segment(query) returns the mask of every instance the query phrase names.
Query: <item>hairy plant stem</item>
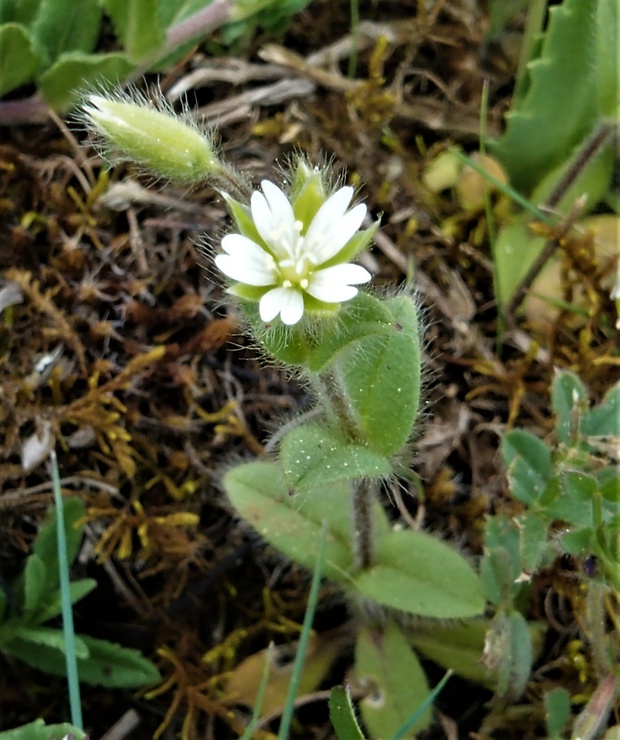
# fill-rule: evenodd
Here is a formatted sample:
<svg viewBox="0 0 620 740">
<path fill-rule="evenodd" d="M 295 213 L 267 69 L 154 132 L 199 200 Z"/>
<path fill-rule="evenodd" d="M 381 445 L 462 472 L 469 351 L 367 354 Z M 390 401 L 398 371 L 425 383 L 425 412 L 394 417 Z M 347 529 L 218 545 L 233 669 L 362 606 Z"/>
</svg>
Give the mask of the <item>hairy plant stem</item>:
<svg viewBox="0 0 620 740">
<path fill-rule="evenodd" d="M 351 499 L 353 524 L 353 545 L 356 564 L 362 570 L 370 568 L 374 563 L 374 539 L 373 512 L 376 495 L 376 480 L 363 479 L 353 483 Z"/>
<path fill-rule="evenodd" d="M 363 570 L 371 567 L 374 562 L 374 538 L 373 513 L 376 497 L 377 484 L 375 480 L 369 479 L 352 481 L 351 496 L 351 510 L 353 525 L 352 543 L 355 560 L 358 567 Z M 360 443 L 360 434 L 358 425 L 335 373 L 331 369 L 319 375 L 319 386 L 324 397 L 328 412 L 335 417 L 344 435 L 352 442 Z"/>
</svg>

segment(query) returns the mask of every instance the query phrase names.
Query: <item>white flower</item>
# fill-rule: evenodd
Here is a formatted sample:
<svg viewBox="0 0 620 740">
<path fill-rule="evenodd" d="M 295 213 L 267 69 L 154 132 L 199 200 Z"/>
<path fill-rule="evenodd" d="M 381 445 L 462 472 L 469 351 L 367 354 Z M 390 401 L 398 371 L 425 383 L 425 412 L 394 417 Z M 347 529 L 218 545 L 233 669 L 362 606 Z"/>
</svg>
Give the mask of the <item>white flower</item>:
<svg viewBox="0 0 620 740">
<path fill-rule="evenodd" d="M 366 206 L 361 204 L 347 211 L 353 195 L 352 187 L 343 187 L 325 200 L 308 224 L 296 218 L 294 207 L 281 189 L 265 179 L 261 184 L 263 193 L 254 192 L 251 199 L 251 218 L 260 238 L 255 240 L 243 234 L 229 234 L 222 239 L 223 252 L 215 258 L 216 266 L 227 276 L 239 283 L 230 290 L 243 296 L 242 285 L 259 289 L 259 313 L 263 322 L 270 322 L 279 315 L 284 324 L 293 325 L 299 322 L 306 308 L 327 309 L 354 297 L 358 291 L 355 286 L 371 280 L 371 274 L 360 265 L 338 261 L 338 255 L 351 240 L 360 227 L 366 212 Z"/>
</svg>

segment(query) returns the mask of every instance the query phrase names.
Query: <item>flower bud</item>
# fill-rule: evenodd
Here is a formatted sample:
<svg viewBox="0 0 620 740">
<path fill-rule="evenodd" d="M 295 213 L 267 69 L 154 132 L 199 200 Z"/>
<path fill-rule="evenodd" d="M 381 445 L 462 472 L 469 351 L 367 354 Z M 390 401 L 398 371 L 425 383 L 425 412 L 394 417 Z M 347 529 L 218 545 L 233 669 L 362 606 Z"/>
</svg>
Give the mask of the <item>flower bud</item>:
<svg viewBox="0 0 620 740">
<path fill-rule="evenodd" d="M 209 137 L 198 130 L 195 124 L 177 116 L 164 102 L 155 105 L 137 96 L 137 102 L 123 93 L 117 93 L 113 100 L 97 94 L 90 94 L 82 106 L 80 118 L 89 130 L 96 134 L 102 149 L 107 151 L 111 148 L 121 153 L 118 159 L 134 161 L 156 174 L 177 182 L 192 183 L 219 175 L 222 169 Z"/>
</svg>

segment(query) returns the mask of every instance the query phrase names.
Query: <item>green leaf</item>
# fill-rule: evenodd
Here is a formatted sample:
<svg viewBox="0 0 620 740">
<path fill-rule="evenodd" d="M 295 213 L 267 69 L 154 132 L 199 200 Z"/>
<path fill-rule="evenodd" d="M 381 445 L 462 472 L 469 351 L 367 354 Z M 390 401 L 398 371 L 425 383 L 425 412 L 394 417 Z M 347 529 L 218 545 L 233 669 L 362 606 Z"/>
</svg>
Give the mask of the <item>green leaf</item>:
<svg viewBox="0 0 620 740">
<path fill-rule="evenodd" d="M 41 61 L 40 57 L 35 50 L 32 38 L 29 33 L 23 26 L 16 23 L 8 23 L 0 26 L 0 96 L 32 80 Z"/>
<path fill-rule="evenodd" d="M 597 87 L 599 110 L 601 115 L 617 118 L 620 113 L 620 93 L 618 61 L 619 57 L 619 46 L 618 35 L 620 8 L 617 0 L 597 0 L 597 57 L 596 61 L 597 69 Z"/>
<path fill-rule="evenodd" d="M 424 700 L 429 693 L 429 689 L 426 677 L 417 657 L 396 625 L 392 621 L 383 629 L 364 626 L 360 629 L 355 654 L 355 669 L 356 679 L 362 684 L 371 687 L 369 695 L 360 702 L 362 717 L 371 737 L 377 740 L 393 737 L 409 718 L 411 714 Z M 431 719 L 431 711 L 427 710 L 412 729 L 417 732 L 429 726 Z"/>
<path fill-rule="evenodd" d="M 39 86 L 42 93 L 48 103 L 57 110 L 66 111 L 74 105 L 81 91 L 105 83 L 116 83 L 126 77 L 134 68 L 133 63 L 123 54 L 119 53 L 97 54 L 87 54 L 80 52 L 68 52 L 63 55 L 42 74 L 39 80 Z"/>
<path fill-rule="evenodd" d="M 450 669 L 471 681 L 481 684 L 489 684 L 488 672 L 481 663 L 481 659 L 484 647 L 485 636 L 488 628 L 488 621 L 479 619 L 465 622 L 445 623 L 436 620 L 416 627 L 407 636 L 414 648 L 439 665 L 445 668 Z"/>
<path fill-rule="evenodd" d="M 47 591 L 47 572 L 45 564 L 37 555 L 33 553 L 27 558 L 24 574 L 24 613 L 25 621 L 30 622 L 44 602 Z"/>
<path fill-rule="evenodd" d="M 531 638 L 527 622 L 519 612 L 513 611 L 507 614 L 500 612 L 494 618 L 485 643 L 484 663 L 495 675 L 497 682 L 496 692 L 499 697 L 509 701 L 516 701 L 525 690 L 530 673 L 533 660 L 533 651 Z"/>
<path fill-rule="evenodd" d="M 582 426 L 583 435 L 595 437 L 600 436 L 620 437 L 620 382 L 614 385 L 605 395 L 601 403 L 591 409 L 584 414 Z"/>
<path fill-rule="evenodd" d="M 548 736 L 549 740 L 561 740 L 562 736 L 562 732 L 568 722 L 571 712 L 571 700 L 570 693 L 565 689 L 561 687 L 557 687 L 544 694 L 545 716 Z"/>
<path fill-rule="evenodd" d="M 338 582 L 350 583 L 348 572 L 353 566 L 350 541 L 349 486 L 344 483 L 339 483 L 298 496 L 291 496 L 280 466 L 276 463 L 264 462 L 255 462 L 235 467 L 224 476 L 224 488 L 234 507 L 264 538 L 294 561 L 312 570 L 317 557 L 322 521 L 327 520 L 328 526 L 324 570 L 325 576 Z"/>
<path fill-rule="evenodd" d="M 417 312 L 414 301 L 405 295 L 383 302 L 393 318 L 388 334 L 368 336 L 339 352 L 331 364 L 335 376 L 341 378 L 345 393 L 358 419 L 358 424 L 367 446 L 382 455 L 389 456 L 400 452 L 410 437 L 418 414 L 420 393 L 420 348 Z"/>
<path fill-rule="evenodd" d="M 347 689 L 338 686 L 331 689 L 329 700 L 329 708 L 330 720 L 335 731 L 336 737 L 340 740 L 364 740 L 364 736 L 359 726 L 351 700 L 350 693 Z"/>
<path fill-rule="evenodd" d="M 41 610 L 37 615 L 38 622 L 43 623 L 59 615 L 62 611 L 61 596 L 60 590 L 54 590 L 52 597 Z M 69 589 L 72 605 L 83 598 L 97 586 L 97 582 L 93 579 L 86 578 L 75 581 L 69 584 Z"/>
<path fill-rule="evenodd" d="M 160 680 L 160 675 L 154 664 L 145 658 L 136 650 L 124 647 L 117 644 L 83 635 L 76 635 L 75 640 L 80 681 L 111 688 L 135 688 L 150 685 Z M 32 666 L 55 675 L 66 676 L 66 665 L 64 653 L 64 639 L 61 631 L 39 628 L 35 630 L 15 630 L 21 636 L 1 645 L 3 650 L 23 660 Z"/>
<path fill-rule="evenodd" d="M 375 565 L 359 574 L 355 579 L 354 585 L 363 596 L 384 605 L 421 616 L 439 618 L 463 618 L 478 615 L 484 610 L 485 602 L 480 581 L 469 563 L 458 553 L 436 538 L 423 533 L 403 530 L 391 532 L 377 537 L 375 560 Z"/>
<path fill-rule="evenodd" d="M 104 9 L 112 20 L 117 35 L 121 41 L 128 56 L 133 62 L 137 63 L 148 55 L 162 48 L 165 42 L 165 29 L 161 23 L 158 0 L 101 0 Z"/>
<path fill-rule="evenodd" d="M 86 734 L 80 729 L 68 723 L 46 725 L 43 719 L 38 719 L 30 723 L 13 729 L 0 732 L 0 740 L 49 740 L 52 738 L 63 738 L 70 736 L 75 740 L 87 740 Z"/>
<path fill-rule="evenodd" d="M 41 527 L 33 545 L 33 552 L 45 565 L 48 575 L 48 589 L 53 590 L 58 587 L 58 561 L 56 535 L 56 509 L 51 507 L 45 520 Z M 64 509 L 67 556 L 69 563 L 73 561 L 77 554 L 83 536 L 81 527 L 77 526 L 78 521 L 83 518 L 85 510 L 83 501 L 75 496 L 64 501 Z"/>
<path fill-rule="evenodd" d="M 306 424 L 290 431 L 284 438 L 281 445 L 280 458 L 285 477 L 290 487 L 299 492 L 330 485 L 335 482 L 364 478 L 387 477 L 393 471 L 389 461 L 367 448 L 345 442 L 339 436 L 328 429 L 317 424 Z"/>
<path fill-rule="evenodd" d="M 42 5 L 45 0 L 0 0 L 0 23 L 4 23 L 12 21 L 28 26 L 33 22 Z"/>
<path fill-rule="evenodd" d="M 112 688 L 135 688 L 152 685 L 161 680 L 161 676 L 156 666 L 137 650 L 125 647 L 115 643 L 82 635 L 75 639 L 82 638 L 90 653 L 88 659 L 78 661 L 79 676 L 81 680 L 90 684 Z"/>
<path fill-rule="evenodd" d="M 575 526 L 586 526 L 591 525 L 593 521 L 592 505 L 595 498 L 598 494 L 599 484 L 595 477 L 579 471 L 570 470 L 561 475 L 561 495 L 554 501 L 544 507 L 545 514 L 551 519 L 561 520 Z"/>
<path fill-rule="evenodd" d="M 517 221 L 503 226 L 500 230 L 493 249 L 493 260 L 495 265 L 497 298 L 501 306 L 505 306 L 511 299 L 517 287 L 546 244 L 545 237 L 535 235 L 530 231 L 528 218 L 524 217 Z"/>
<path fill-rule="evenodd" d="M 359 293 L 354 299 L 344 304 L 338 315 L 338 320 L 323 330 L 320 341 L 316 342 L 309 355 L 307 367 L 314 372 L 321 372 L 338 352 L 349 348 L 353 352 L 358 351 L 361 346 L 359 342 L 363 338 L 378 335 L 388 335 L 393 331 L 394 319 L 386 304 L 373 296 L 363 293 Z"/>
<path fill-rule="evenodd" d="M 543 41 L 539 57 L 527 64 L 531 82 L 524 97 L 507 116 L 506 132 L 493 146 L 493 152 L 508 172 L 512 185 L 523 192 L 529 192 L 543 179 L 545 175 L 564 161 L 572 150 L 592 129 L 599 114 L 597 86 L 597 0 L 564 0 L 563 4 L 550 7 L 548 28 Z"/>
<path fill-rule="evenodd" d="M 485 552 L 480 567 L 480 576 L 485 595 L 490 602 L 497 607 L 512 605 L 515 595 L 515 585 L 520 569 L 520 558 L 516 557 L 505 548 L 500 546 L 485 547 Z"/>
<path fill-rule="evenodd" d="M 514 430 L 505 434 L 501 443 L 501 448 L 511 486 L 511 493 L 524 504 L 530 505 L 537 501 L 544 493 L 552 473 L 552 463 L 550 449 L 544 442 L 534 435 L 524 430 Z"/>
<path fill-rule="evenodd" d="M 579 378 L 571 372 L 565 371 L 558 371 L 554 378 L 551 390 L 551 405 L 556 418 L 555 430 L 559 441 L 568 444 L 573 437 L 574 433 L 579 431 L 577 423 L 577 429 L 573 429 L 574 425 L 580 418 L 583 411 L 587 408 L 588 396 L 587 390 Z"/>
<path fill-rule="evenodd" d="M 516 518 L 517 525 L 519 529 L 521 544 L 521 556 L 522 566 L 525 572 L 529 574 L 536 572 L 540 565 L 547 548 L 547 534 L 548 522 L 536 513 L 526 513 Z"/>
<path fill-rule="evenodd" d="M 50 63 L 55 61 L 64 52 L 78 52 L 90 53 L 94 48 L 99 35 L 101 12 L 98 0 L 65 0 L 61 2 L 54 0 L 43 0 L 32 27 L 32 32 L 38 47 L 45 50 L 46 55 Z"/>
<path fill-rule="evenodd" d="M 2 645 L 6 652 L 21 658 L 33 666 L 47 669 L 36 662 L 39 655 L 45 655 L 48 650 L 57 655 L 64 667 L 65 642 L 62 630 L 38 626 L 32 627 L 22 624 L 12 623 L 8 632 L 8 637 L 3 637 Z M 79 658 L 88 658 L 88 649 L 84 641 L 75 636 L 76 652 Z"/>
</svg>

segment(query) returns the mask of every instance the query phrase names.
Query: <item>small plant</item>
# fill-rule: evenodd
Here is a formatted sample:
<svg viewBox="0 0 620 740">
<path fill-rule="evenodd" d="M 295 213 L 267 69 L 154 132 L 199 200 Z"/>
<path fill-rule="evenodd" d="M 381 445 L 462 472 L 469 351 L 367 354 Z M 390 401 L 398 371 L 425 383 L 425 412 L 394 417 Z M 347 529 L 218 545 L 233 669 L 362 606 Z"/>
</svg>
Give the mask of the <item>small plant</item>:
<svg viewBox="0 0 620 740">
<path fill-rule="evenodd" d="M 11 583 L 0 589 L 0 652 L 18 658 L 43 671 L 58 675 L 66 675 L 66 653 L 68 649 L 62 629 L 46 624 L 58 618 L 62 610 L 56 537 L 56 514 L 54 510 L 41 528 L 34 543 L 32 552 L 27 559 L 23 573 Z M 75 634 L 74 639 L 80 680 L 91 684 L 109 687 L 138 687 L 152 684 L 160 678 L 157 668 L 137 651 L 108 641 Z M 83 535 L 77 523 L 84 517 L 84 506 L 80 499 L 67 499 L 64 506 L 66 541 L 69 564 L 76 556 Z M 96 583 L 92 578 L 70 582 L 70 600 L 73 605 L 95 588 Z"/>
<path fill-rule="evenodd" d="M 25 85 L 35 83 L 39 95 L 27 100 L 14 100 L 0 103 L 0 124 L 20 120 L 29 122 L 45 118 L 47 105 L 58 111 L 68 111 L 84 88 L 97 84 L 117 84 L 133 74 L 162 68 L 187 51 L 192 42 L 225 26 L 222 41 L 229 44 L 257 24 L 274 32 L 280 31 L 290 16 L 305 5 L 307 0 L 124 0 L 37 0 L 29 3 L 17 0 L 0 0 L 0 98 Z M 121 50 L 103 53 L 96 50 L 102 27 L 107 19 L 111 22 Z"/>
<path fill-rule="evenodd" d="M 170 115 L 170 110 L 147 105 L 144 99 L 116 98 L 90 95 L 82 109 L 83 122 L 121 158 L 134 159 L 157 174 L 187 182 L 191 169 L 195 180 L 207 179 L 221 192 L 235 225 L 235 232 L 225 236 L 214 262 L 228 280 L 228 293 L 246 316 L 249 332 L 268 357 L 275 359 L 309 384 L 315 399 L 315 409 L 280 432 L 279 453 L 273 460 L 245 463 L 231 468 L 224 477 L 224 488 L 237 512 L 269 542 L 302 566 L 313 569 L 317 560 L 321 529 L 326 528 L 324 575 L 340 585 L 347 596 L 358 629 L 355 651 L 355 674 L 369 696 L 360 703 L 364 722 L 371 737 L 393 736 L 430 693 L 424 671 L 400 624 L 405 614 L 437 620 L 469 618 L 482 613 L 485 605 L 481 584 L 472 566 L 456 550 L 426 533 L 393 529 L 377 498 L 383 482 L 403 471 L 418 415 L 421 371 L 419 323 L 415 300 L 406 292 L 380 298 L 358 288 L 370 281 L 370 272 L 353 261 L 370 245 L 379 223 L 360 230 L 367 208 L 361 204 L 351 207 L 353 188 L 333 186 L 329 173 L 297 157 L 284 188 L 266 179 L 257 192 L 210 148 L 211 137 Z M 155 125 L 160 141 L 170 133 L 176 144 L 163 150 L 151 134 Z M 430 723 L 428 707 L 407 734 Z"/>
<path fill-rule="evenodd" d="M 615 670 L 618 641 L 605 627 L 605 599 L 620 591 L 620 477 L 617 446 L 620 435 L 620 384 L 616 384 L 598 405 L 589 408 L 587 392 L 580 380 L 570 372 L 562 371 L 557 374 L 552 387 L 552 405 L 555 415 L 554 441 L 551 445 L 525 430 L 511 430 L 502 439 L 501 450 L 507 468 L 512 496 L 523 504 L 523 512 L 514 517 L 496 515 L 488 519 L 485 534 L 485 553 L 481 566 L 481 576 L 487 597 L 496 609 L 496 616 L 488 636 L 485 657 L 496 676 L 499 695 L 513 699 L 523 693 L 535 653 L 536 626 L 527 624 L 519 608 L 532 577 L 559 557 L 569 555 L 577 559 L 587 606 L 583 622 L 593 648 L 596 675 L 602 678 Z"/>
</svg>

